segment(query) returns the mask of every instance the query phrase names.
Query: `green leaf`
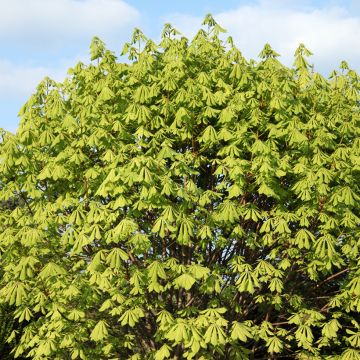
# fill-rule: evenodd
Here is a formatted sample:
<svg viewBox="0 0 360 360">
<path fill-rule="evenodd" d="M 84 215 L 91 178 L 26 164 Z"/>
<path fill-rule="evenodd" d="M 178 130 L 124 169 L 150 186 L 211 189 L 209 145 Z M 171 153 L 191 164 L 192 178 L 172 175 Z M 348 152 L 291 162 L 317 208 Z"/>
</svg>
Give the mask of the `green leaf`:
<svg viewBox="0 0 360 360">
<path fill-rule="evenodd" d="M 163 360 L 169 358 L 170 356 L 171 347 L 166 344 L 164 344 L 155 354 L 154 359 L 157 360 Z"/>
<path fill-rule="evenodd" d="M 214 346 L 221 345 L 226 343 L 226 335 L 223 329 L 219 326 L 215 324 L 211 324 L 207 329 L 204 335 L 204 339 L 205 343 L 209 343 L 213 345 Z"/>
<path fill-rule="evenodd" d="M 94 341 L 98 342 L 104 340 L 108 335 L 108 329 L 107 331 L 108 326 L 105 321 L 101 320 L 99 321 L 98 321 L 96 325 L 93 329 L 90 335 L 90 338 Z"/>
<path fill-rule="evenodd" d="M 231 333 L 231 338 L 234 340 L 239 340 L 243 342 L 247 342 L 248 339 L 252 339 L 253 337 L 251 327 L 243 323 L 240 323 L 235 321 L 232 326 Z"/>
<path fill-rule="evenodd" d="M 189 290 L 194 284 L 196 280 L 195 279 L 195 278 L 188 274 L 184 273 L 175 279 L 174 282 L 173 282 L 176 287 L 181 287 L 187 289 L 185 290 Z"/>
<path fill-rule="evenodd" d="M 130 327 L 134 327 L 137 322 L 138 322 L 140 318 L 145 316 L 143 311 L 139 308 L 137 306 L 137 308 L 126 310 L 120 318 L 121 325 L 129 325 Z"/>
<path fill-rule="evenodd" d="M 282 351 L 283 347 L 283 345 L 281 341 L 278 337 L 274 336 L 272 337 L 270 337 L 267 341 L 268 352 L 271 353 L 279 353 Z"/>
<path fill-rule="evenodd" d="M 39 274 L 39 277 L 44 280 L 48 279 L 52 277 L 66 274 L 66 270 L 60 266 L 55 263 L 49 262 L 42 270 Z"/>
<path fill-rule="evenodd" d="M 125 261 L 129 259 L 129 257 L 127 253 L 123 250 L 119 248 L 114 248 L 114 249 L 110 251 L 107 257 L 106 263 L 112 268 L 120 269 L 123 265 L 123 261 Z"/>
</svg>

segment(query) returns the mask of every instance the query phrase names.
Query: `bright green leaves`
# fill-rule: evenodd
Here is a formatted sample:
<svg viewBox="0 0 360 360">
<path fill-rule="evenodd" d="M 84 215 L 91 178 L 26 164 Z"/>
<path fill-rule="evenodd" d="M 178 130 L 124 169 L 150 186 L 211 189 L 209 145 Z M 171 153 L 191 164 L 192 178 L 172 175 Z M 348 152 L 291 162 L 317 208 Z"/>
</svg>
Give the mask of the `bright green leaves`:
<svg viewBox="0 0 360 360">
<path fill-rule="evenodd" d="M 26 299 L 27 295 L 26 287 L 22 283 L 13 281 L 8 283 L 7 286 L 2 289 L 2 294 L 5 295 L 5 301 L 9 303 L 9 305 L 14 305 L 18 306 L 22 305 L 23 301 Z"/>
<path fill-rule="evenodd" d="M 279 353 L 283 350 L 283 346 L 282 342 L 278 337 L 274 336 L 272 337 L 271 337 L 267 340 L 266 345 L 268 348 L 268 352 L 271 353 Z"/>
<path fill-rule="evenodd" d="M 196 279 L 205 279 L 207 278 L 210 271 L 210 269 L 206 267 L 202 266 L 198 264 L 193 264 L 188 267 L 188 268 L 192 276 Z"/>
<path fill-rule="evenodd" d="M 306 325 L 300 325 L 296 331 L 295 333 L 295 337 L 299 345 L 305 348 L 305 349 L 309 349 L 314 339 L 314 337 L 311 329 L 310 326 Z"/>
<path fill-rule="evenodd" d="M 270 291 L 274 292 L 281 293 L 283 289 L 283 282 L 278 278 L 274 278 L 270 281 L 269 286 Z"/>
<path fill-rule="evenodd" d="M 300 248 L 310 249 L 311 245 L 314 241 L 315 240 L 315 236 L 308 230 L 303 228 L 304 229 L 300 229 L 297 233 L 294 240 L 294 243 Z"/>
<path fill-rule="evenodd" d="M 166 206 L 162 214 L 162 218 L 166 221 L 171 223 L 175 221 L 177 219 L 178 215 L 175 210 L 170 206 Z"/>
<path fill-rule="evenodd" d="M 160 262 L 156 261 L 154 261 L 154 262 L 150 264 L 148 268 L 148 272 L 149 276 L 151 279 L 156 281 L 158 277 L 159 278 L 166 279 L 166 274 L 164 268 L 164 267 Z"/>
<path fill-rule="evenodd" d="M 321 258 L 329 258 L 329 259 L 333 258 L 336 253 L 336 251 L 334 245 L 334 240 L 330 233 L 319 238 L 314 245 L 315 247 L 315 254 Z"/>
<path fill-rule="evenodd" d="M 210 124 L 204 131 L 202 135 L 198 140 L 206 144 L 212 144 L 217 142 L 218 138 L 216 131 Z"/>
<path fill-rule="evenodd" d="M 191 238 L 193 235 L 193 227 L 194 227 L 193 223 L 189 218 L 183 217 L 180 221 L 178 234 L 177 237 L 177 241 L 181 244 L 185 245 L 189 245 L 191 240 Z"/>
<path fill-rule="evenodd" d="M 295 66 L 297 70 L 305 70 L 309 67 L 309 63 L 306 61 L 305 57 L 307 57 L 313 55 L 305 46 L 305 45 L 301 43 L 298 47 L 295 52 L 295 57 L 294 66 Z"/>
<path fill-rule="evenodd" d="M 348 290 L 350 294 L 357 296 L 360 296 L 360 276 L 355 276 L 347 285 Z"/>
<path fill-rule="evenodd" d="M 333 194 L 333 195 L 331 199 L 333 205 L 335 206 L 339 204 L 340 203 L 342 203 L 346 205 L 354 205 L 356 201 L 360 200 L 359 196 L 355 194 L 351 188 L 347 186 L 345 186 Z"/>
<path fill-rule="evenodd" d="M 39 260 L 32 256 L 22 257 L 19 263 L 15 269 L 15 271 L 18 275 L 20 280 L 22 281 L 28 278 L 32 278 L 34 275 L 35 270 L 35 266 L 39 263 Z"/>
<path fill-rule="evenodd" d="M 243 342 L 247 342 L 248 340 L 249 339 L 253 338 L 252 331 L 251 327 L 243 323 L 235 322 L 233 322 L 231 330 L 231 338 L 234 340 L 239 340 Z"/>
<path fill-rule="evenodd" d="M 0 301 L 20 327 L 13 333 L 14 355 L 31 358 L 132 359 L 238 359 L 278 357 L 294 354 L 305 357 L 354 359 L 358 357 L 359 327 L 356 321 L 360 309 L 359 244 L 360 184 L 359 77 L 345 63 L 327 79 L 311 70 L 307 58 L 311 53 L 302 45 L 296 50 L 294 68 L 288 68 L 279 62 L 277 53 L 267 43 L 260 54 L 260 61 L 246 60 L 230 37 L 225 43 L 219 35 L 223 30 L 211 15 L 206 15 L 204 26 L 191 41 L 181 36 L 169 23 L 165 26 L 160 44 L 156 44 L 137 29 L 123 51 L 131 61 L 121 64 L 96 36 L 91 43 L 91 64 L 77 63 L 62 84 L 46 78 L 20 112 L 21 124 L 16 135 L 0 132 Z"/>
<path fill-rule="evenodd" d="M 245 220 L 251 219 L 252 220 L 255 222 L 260 219 L 261 219 L 261 213 L 253 206 L 249 206 L 251 207 L 246 208 L 243 213 L 243 216 Z"/>
<path fill-rule="evenodd" d="M 190 290 L 191 288 L 195 282 L 195 278 L 188 274 L 184 273 L 174 280 L 174 282 L 175 286 L 184 288 L 186 290 Z"/>
<path fill-rule="evenodd" d="M 166 222 L 163 218 L 159 217 L 155 223 L 152 229 L 152 232 L 157 233 L 159 233 L 160 237 L 165 237 L 166 233 Z"/>
<path fill-rule="evenodd" d="M 126 310 L 120 318 L 119 320 L 123 326 L 125 325 L 129 325 L 130 327 L 134 327 L 137 322 L 138 322 L 140 318 L 144 317 L 145 315 L 142 309 L 138 307 L 136 307 L 133 309 Z"/>
<path fill-rule="evenodd" d="M 179 216 L 175 210 L 171 207 L 167 206 L 164 210 L 161 216 L 156 220 L 152 229 L 152 233 L 158 233 L 160 237 L 165 238 L 163 237 L 168 236 L 171 234 L 176 237 L 178 243 L 185 245 L 189 245 L 191 241 L 191 237 L 193 236 L 193 231 L 194 225 L 193 221 L 185 216 Z"/>
<path fill-rule="evenodd" d="M 291 232 L 290 227 L 289 229 L 288 223 L 285 219 L 281 218 L 276 220 L 274 232 L 280 234 L 290 234 Z"/>
<path fill-rule="evenodd" d="M 213 345 L 213 346 L 222 345 L 226 343 L 226 335 L 222 327 L 216 324 L 211 324 L 206 331 L 204 335 L 204 339 L 205 343 L 209 343 Z"/>
<path fill-rule="evenodd" d="M 33 316 L 31 310 L 27 307 L 26 306 L 23 310 L 21 309 L 15 313 L 15 318 L 18 318 L 18 321 L 21 322 L 26 321 L 30 321 L 30 320 L 32 317 Z"/>
<path fill-rule="evenodd" d="M 239 218 L 239 214 L 236 205 L 231 201 L 227 200 L 222 203 L 218 211 L 217 216 L 217 217 L 220 221 L 234 223 Z"/>
<path fill-rule="evenodd" d="M 38 276 L 42 279 L 45 280 L 52 278 L 52 277 L 66 274 L 66 270 L 62 267 L 61 266 L 56 264 L 56 263 L 49 262 L 41 271 Z"/>
<path fill-rule="evenodd" d="M 259 280 L 256 274 L 252 269 L 251 265 L 249 264 L 241 264 L 236 267 L 236 269 L 234 266 L 234 272 L 238 272 L 239 276 L 236 282 L 236 285 L 239 292 L 248 292 L 252 294 L 255 292 L 255 288 L 259 286 Z"/>
<path fill-rule="evenodd" d="M 216 22 L 211 14 L 207 14 L 202 24 L 202 25 L 206 25 L 208 26 L 208 30 L 209 32 L 212 31 L 214 32 L 214 35 L 218 35 L 220 33 L 224 33 L 227 31 L 224 29 Z"/>
<path fill-rule="evenodd" d="M 322 335 L 327 338 L 336 338 L 339 330 L 342 326 L 341 325 L 337 319 L 333 319 L 323 325 L 322 331 Z"/>
<path fill-rule="evenodd" d="M 99 94 L 98 99 L 102 101 L 106 101 L 112 99 L 114 97 L 114 93 L 113 92 L 108 86 L 104 86 Z"/>
<path fill-rule="evenodd" d="M 128 260 L 129 258 L 128 254 L 123 250 L 119 248 L 113 248 L 109 253 L 106 260 L 107 264 L 112 268 L 119 269 L 121 269 L 122 266 L 124 261 Z"/>
<path fill-rule="evenodd" d="M 140 85 L 136 90 L 134 94 L 134 100 L 140 103 L 141 104 L 143 104 L 147 102 L 150 97 L 151 99 L 152 93 L 152 89 L 145 85 Z"/>
<path fill-rule="evenodd" d="M 180 343 L 180 342 L 189 340 L 189 329 L 186 323 L 185 322 L 180 320 L 170 329 L 166 336 L 167 339 L 174 342 L 176 344 Z"/>
<path fill-rule="evenodd" d="M 167 278 L 164 267 L 161 262 L 155 261 L 149 265 L 148 270 L 149 281 L 148 288 L 149 292 L 150 292 L 154 291 L 159 293 L 163 290 L 163 286 L 159 283 L 159 279 L 165 279 Z"/>
<path fill-rule="evenodd" d="M 274 58 L 280 56 L 280 54 L 279 54 L 271 48 L 270 43 L 269 45 L 268 43 L 264 45 L 264 47 L 259 54 L 259 57 L 262 59 Z"/>
<path fill-rule="evenodd" d="M 358 350 L 354 349 L 346 349 L 343 353 L 341 357 L 341 360 L 358 360 L 360 357 L 360 352 Z"/>
<path fill-rule="evenodd" d="M 347 333 L 350 335 L 347 339 L 348 343 L 355 348 L 360 348 L 360 331 L 354 332 L 356 331 L 348 330 L 347 329 Z M 334 333 L 336 333 L 339 327 L 339 324 L 334 324 L 332 327 L 333 334 Z"/>
<path fill-rule="evenodd" d="M 104 340 L 108 335 L 108 326 L 106 322 L 101 320 L 100 320 L 93 329 L 90 335 L 90 338 L 94 341 L 98 342 Z"/>
<path fill-rule="evenodd" d="M 166 344 L 164 344 L 156 353 L 154 357 L 155 360 L 163 360 L 169 358 L 170 356 L 171 347 Z"/>
<path fill-rule="evenodd" d="M 114 228 L 113 237 L 113 241 L 117 242 L 119 238 L 120 239 L 126 238 L 133 234 L 138 229 L 138 225 L 131 219 L 127 218 L 124 218 L 124 219 L 120 221 L 118 225 Z"/>
<path fill-rule="evenodd" d="M 73 321 L 79 321 L 85 317 L 85 313 L 84 312 L 80 310 L 74 309 L 69 313 L 68 318 Z"/>
<path fill-rule="evenodd" d="M 94 60 L 98 59 L 104 55 L 105 49 L 105 45 L 103 41 L 102 41 L 97 37 L 93 37 L 90 47 L 90 53 L 91 57 L 90 60 Z"/>
</svg>

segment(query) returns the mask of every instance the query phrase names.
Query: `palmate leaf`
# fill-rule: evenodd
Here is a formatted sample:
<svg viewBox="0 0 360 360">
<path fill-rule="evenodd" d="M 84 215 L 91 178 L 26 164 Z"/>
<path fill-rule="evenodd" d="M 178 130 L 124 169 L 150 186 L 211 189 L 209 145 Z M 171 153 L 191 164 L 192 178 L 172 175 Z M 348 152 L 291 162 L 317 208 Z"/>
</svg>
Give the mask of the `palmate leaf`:
<svg viewBox="0 0 360 360">
<path fill-rule="evenodd" d="M 310 249 L 311 245 L 311 243 L 315 240 L 315 236 L 309 231 L 306 229 L 300 229 L 297 233 L 294 240 L 295 244 L 299 246 L 299 248 L 303 248 Z"/>
<path fill-rule="evenodd" d="M 138 322 L 140 318 L 145 316 L 145 315 L 142 309 L 137 307 L 135 308 L 130 310 L 126 310 L 120 318 L 119 320 L 121 323 L 121 325 L 129 325 L 130 327 L 134 327 L 137 322 Z"/>
<path fill-rule="evenodd" d="M 169 358 L 170 356 L 171 347 L 169 345 L 165 344 L 156 352 L 156 353 L 154 357 L 155 360 L 163 360 Z"/>
<path fill-rule="evenodd" d="M 75 309 L 73 310 L 69 313 L 68 317 L 70 320 L 77 321 L 83 319 L 85 317 L 85 313 L 84 312 L 80 310 Z"/>
<path fill-rule="evenodd" d="M 49 262 L 42 270 L 39 274 L 39 276 L 40 278 L 45 280 L 53 277 L 66 274 L 66 270 L 62 267 L 59 265 L 55 263 Z"/>
<path fill-rule="evenodd" d="M 349 348 L 350 349 L 347 349 L 342 353 L 341 360 L 358 360 L 360 357 L 360 352 L 358 350 Z"/>
<path fill-rule="evenodd" d="M 9 283 L 9 285 L 5 293 L 6 297 L 6 301 L 11 305 L 15 304 L 17 306 L 21 305 L 22 301 L 25 299 L 26 295 L 26 290 L 25 286 L 21 283 L 12 282 L 14 283 Z"/>
<path fill-rule="evenodd" d="M 235 222 L 235 220 L 237 220 L 239 215 L 235 205 L 230 201 L 225 201 L 227 202 L 224 202 L 219 210 L 218 216 L 219 220 L 226 222 L 230 222 L 231 223 Z"/>
<path fill-rule="evenodd" d="M 97 342 L 100 341 L 104 340 L 108 335 L 108 326 L 105 321 L 100 320 L 93 329 L 90 335 L 90 337 L 92 340 Z"/>
<path fill-rule="evenodd" d="M 173 323 L 174 320 L 172 316 L 169 312 L 165 310 L 161 310 L 157 316 L 157 320 L 156 321 L 161 324 L 159 325 L 162 327 L 164 327 Z"/>
<path fill-rule="evenodd" d="M 243 323 L 235 322 L 234 321 L 232 326 L 231 333 L 231 338 L 234 340 L 241 340 L 239 341 L 245 342 L 249 339 L 252 339 L 253 337 L 251 327 Z"/>
<path fill-rule="evenodd" d="M 271 353 L 279 353 L 282 351 L 283 347 L 283 345 L 281 341 L 278 337 L 274 336 L 272 337 L 270 337 L 267 341 L 268 352 Z"/>
<path fill-rule="evenodd" d="M 160 262 L 156 261 L 154 261 L 149 265 L 148 270 L 149 277 L 152 279 L 157 279 L 158 277 L 164 279 L 166 279 L 166 274 L 163 266 Z"/>
<path fill-rule="evenodd" d="M 283 289 L 283 283 L 280 279 L 276 278 L 273 278 L 270 282 L 269 287 L 270 291 L 274 292 L 281 293 Z"/>
<path fill-rule="evenodd" d="M 204 335 L 204 339 L 205 343 L 209 343 L 215 346 L 219 345 L 227 343 L 226 342 L 226 335 L 224 331 L 221 327 L 216 324 L 211 324 L 206 331 Z"/>
<path fill-rule="evenodd" d="M 351 280 L 347 286 L 347 287 L 349 290 L 350 294 L 354 294 L 355 296 L 359 296 L 360 294 L 360 276 L 356 276 Z"/>
<path fill-rule="evenodd" d="M 122 266 L 124 261 L 128 260 L 129 258 L 128 254 L 123 250 L 119 248 L 113 248 L 115 249 L 111 250 L 107 256 L 107 260 L 106 261 L 108 265 L 112 268 L 120 269 Z"/>
<path fill-rule="evenodd" d="M 316 254 L 320 257 L 326 257 L 331 258 L 335 253 L 336 252 L 333 244 L 333 240 L 330 235 L 320 237 L 315 244 L 315 248 Z"/>
<path fill-rule="evenodd" d="M 175 286 L 184 288 L 187 290 L 189 290 L 194 284 L 196 280 L 195 279 L 195 278 L 188 274 L 185 273 L 181 275 L 174 280 L 174 284 Z"/>
<path fill-rule="evenodd" d="M 91 60 L 94 60 L 100 58 L 103 54 L 105 50 L 105 44 L 97 37 L 93 37 L 90 47 Z"/>
<path fill-rule="evenodd" d="M 299 344 L 305 348 L 308 348 L 313 341 L 314 337 L 312 332 L 310 326 L 304 325 L 300 325 L 296 331 L 295 333 L 295 337 Z"/>
<path fill-rule="evenodd" d="M 115 227 L 114 232 L 115 237 L 116 235 L 120 238 L 128 237 L 128 236 L 132 234 L 138 229 L 138 225 L 131 219 L 126 218 L 122 220 L 121 220 L 119 224 Z"/>
<path fill-rule="evenodd" d="M 194 278 L 197 279 L 206 279 L 210 270 L 209 268 L 201 266 L 202 265 L 197 264 L 193 264 L 189 266 L 189 270 Z"/>
<path fill-rule="evenodd" d="M 202 137 L 199 138 L 199 141 L 206 143 L 213 143 L 217 141 L 217 134 L 215 129 L 210 125 L 204 130 Z"/>
<path fill-rule="evenodd" d="M 183 321 L 179 320 L 175 325 L 170 328 L 168 332 L 165 336 L 168 340 L 172 341 L 176 344 L 180 343 L 182 341 L 188 341 L 189 337 L 189 331 L 188 327 Z"/>
<path fill-rule="evenodd" d="M 242 272 L 236 282 L 237 287 L 240 293 L 241 292 L 247 292 L 251 293 L 251 294 L 255 292 L 255 288 L 259 286 L 259 282 L 257 277 L 256 277 L 255 273 L 252 272 L 251 269 L 246 266 L 242 268 Z"/>
<path fill-rule="evenodd" d="M 165 233 L 166 228 L 166 224 L 165 220 L 161 217 L 159 217 L 155 223 L 152 229 L 152 232 L 157 233 L 159 233 L 160 237 L 165 237 L 166 231 Z"/>
<path fill-rule="evenodd" d="M 31 311 L 28 307 L 23 308 L 25 309 L 18 311 L 16 314 L 15 312 L 15 317 L 16 319 L 17 317 L 19 322 L 28 321 L 31 319 L 33 315 Z"/>
<path fill-rule="evenodd" d="M 109 100 L 113 98 L 115 94 L 113 92 L 108 86 L 104 86 L 101 91 L 98 97 L 99 100 L 105 101 Z"/>
<path fill-rule="evenodd" d="M 328 338 L 335 338 L 337 335 L 338 330 L 342 327 L 340 323 L 339 323 L 337 319 L 333 319 L 328 322 L 329 323 L 324 324 L 322 331 L 323 336 L 327 337 Z"/>
<path fill-rule="evenodd" d="M 193 235 L 193 224 L 191 220 L 186 218 L 184 218 L 180 220 L 179 232 L 178 233 L 177 239 L 180 244 L 184 244 L 186 245 L 190 243 L 191 238 Z"/>
</svg>

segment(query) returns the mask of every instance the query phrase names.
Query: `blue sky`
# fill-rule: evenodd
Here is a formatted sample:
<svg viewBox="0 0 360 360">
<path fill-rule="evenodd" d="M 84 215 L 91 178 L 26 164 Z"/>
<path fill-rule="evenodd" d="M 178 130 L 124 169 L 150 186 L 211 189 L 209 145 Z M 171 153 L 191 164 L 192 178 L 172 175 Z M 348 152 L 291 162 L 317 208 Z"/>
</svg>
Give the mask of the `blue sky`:
<svg viewBox="0 0 360 360">
<path fill-rule="evenodd" d="M 49 76 L 60 82 L 66 75 L 67 69 L 80 61 L 88 61 L 89 44 L 92 37 L 96 35 L 102 38 L 110 49 L 118 54 L 124 42 L 129 39 L 134 27 L 140 27 L 147 36 L 158 40 L 164 22 L 170 22 L 187 37 L 193 36 L 205 15 L 210 12 L 234 39 L 238 47 L 247 58 L 256 58 L 265 43 L 269 42 L 275 50 L 281 54 L 281 60 L 291 67 L 293 54 L 298 44 L 302 42 L 315 54 L 309 61 L 315 65 L 315 69 L 326 76 L 344 60 L 348 61 L 350 67 L 360 73 L 360 0 L 297 0 L 217 0 L 148 1 L 142 0 L 127 1 L 117 0 L 0 0 L 0 127 L 15 133 L 18 126 L 17 113 L 23 103 L 27 100 L 43 77 Z"/>
</svg>

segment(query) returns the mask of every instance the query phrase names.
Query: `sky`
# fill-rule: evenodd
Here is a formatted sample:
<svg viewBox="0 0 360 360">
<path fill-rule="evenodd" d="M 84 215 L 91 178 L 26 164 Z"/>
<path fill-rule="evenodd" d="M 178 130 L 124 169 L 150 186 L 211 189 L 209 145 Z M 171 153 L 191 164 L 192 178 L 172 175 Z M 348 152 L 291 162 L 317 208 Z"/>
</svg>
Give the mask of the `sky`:
<svg viewBox="0 0 360 360">
<path fill-rule="evenodd" d="M 248 59 L 258 59 L 258 55 L 265 43 L 269 43 L 281 55 L 280 60 L 288 66 L 292 66 L 294 51 L 301 42 L 314 53 L 309 62 L 315 66 L 315 70 L 326 76 L 333 70 L 338 68 L 341 61 L 346 60 L 351 68 L 360 73 L 360 0 L 216 0 L 152 0 L 20 0 L 0 0 L 0 127 L 15 133 L 19 122 L 17 115 L 20 108 L 35 91 L 37 85 L 46 75 L 60 82 L 66 77 L 67 69 L 75 65 L 78 61 L 89 62 L 89 45 L 93 36 L 98 36 L 104 41 L 109 49 L 119 54 L 125 42 L 129 40 L 135 27 L 140 28 L 148 38 L 158 41 L 163 25 L 169 22 L 185 36 L 191 38 L 200 27 L 203 19 L 207 13 L 211 13 L 217 22 L 228 31 L 243 54 Z"/>
</svg>

